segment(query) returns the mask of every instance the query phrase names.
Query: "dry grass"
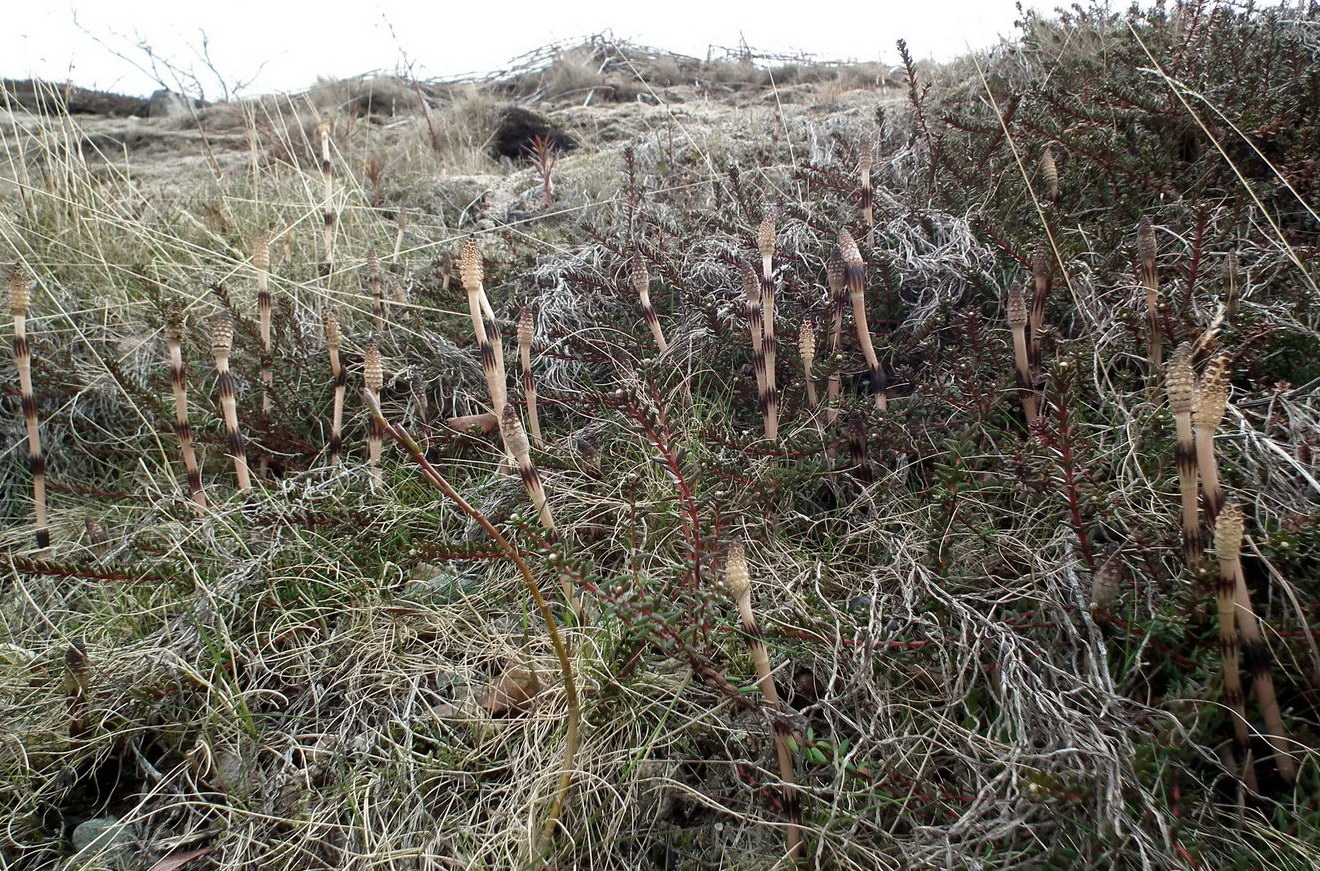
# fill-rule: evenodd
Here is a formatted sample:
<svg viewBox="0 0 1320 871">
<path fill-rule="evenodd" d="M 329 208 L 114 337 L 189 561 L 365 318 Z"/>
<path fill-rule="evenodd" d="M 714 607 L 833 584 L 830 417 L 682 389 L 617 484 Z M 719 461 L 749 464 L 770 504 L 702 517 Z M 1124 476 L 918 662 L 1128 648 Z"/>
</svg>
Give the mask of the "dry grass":
<svg viewBox="0 0 1320 871">
<path fill-rule="evenodd" d="M 1042 23 L 1023 46 L 936 71 L 914 64 L 916 106 L 894 89 L 841 94 L 841 69 L 771 92 L 762 65 L 684 59 L 602 46 L 484 84 L 406 87 L 419 98 L 379 124 L 336 90 L 209 109 L 184 130 L 15 112 L 0 115 L 0 244 L 35 280 L 26 324 L 49 476 L 51 553 L 37 555 L 16 368 L 0 367 L 0 538 L 9 570 L 0 585 L 0 866 L 139 867 L 202 850 L 185 868 L 788 868 L 787 771 L 801 800 L 802 866 L 847 869 L 1306 868 L 1319 861 L 1315 695 L 1300 668 L 1320 616 L 1316 381 L 1320 328 L 1299 263 L 1314 244 L 1284 186 L 1259 184 L 1263 165 L 1241 162 L 1248 193 L 1207 146 L 1188 169 L 1161 96 L 1134 87 L 1135 64 L 1088 68 L 1134 42 L 1100 17 L 1074 22 L 1075 42 Z M 1271 721 L 1243 736 L 1224 705 L 1215 581 L 1182 566 L 1172 419 L 1150 387 L 1147 313 L 1131 228 L 1146 214 L 1159 228 L 1160 303 L 1171 346 L 1235 355 L 1228 413 L 1212 443 L 1223 485 L 1250 518 L 1238 563 L 1256 618 L 1239 643 L 1273 652 Z M 185 336 L 186 406 L 207 503 L 195 502 L 182 475 L 163 323 L 175 303 L 189 324 L 232 323 L 231 387 L 248 456 L 268 458 L 246 494 L 236 486 L 206 335 Z M 500 103 L 525 77 L 585 145 L 558 163 L 552 208 L 533 169 L 493 162 L 485 149 Z M 1159 103 L 1108 141 L 1109 107 L 1085 126 L 1055 121 L 1055 106 L 1083 79 Z M 769 252 L 777 335 L 804 353 L 756 373 L 750 337 L 772 338 L 761 312 L 749 324 L 739 269 Z M 1181 70 L 1232 36 L 1150 16 L 1137 32 Z M 542 444 L 528 445 L 495 338 L 518 325 L 520 366 L 535 369 Z M 756 618 L 740 623 L 721 586 L 723 552 L 745 538 Z M 1057 287 L 1013 303 L 1019 348 L 1005 320 L 1006 289 L 1047 273 L 1031 253 L 1041 244 Z M 597 74 L 648 95 L 652 103 L 580 105 Z M 859 196 L 859 153 L 873 147 L 873 246 Z M 776 447 L 759 437 L 768 384 L 782 395 Z M 320 313 L 339 312 L 338 366 L 329 372 Z M 814 338 L 827 386 L 819 408 L 805 395 Z M 1296 187 L 1307 182 L 1284 131 L 1274 153 Z M 1032 187 L 1049 141 L 1060 193 Z M 1254 784 L 1219 759 L 1226 747 L 1255 757 Z M 318 124 L 325 109 L 333 185 L 327 198 Z M 121 831 L 76 853 L 94 820 Z M 770 244 L 757 240 L 765 202 L 777 205 Z M 1218 277 L 1230 251 L 1237 262 L 1231 301 Z M 340 406 L 340 463 L 324 461 Z M 1256 196 L 1271 204 L 1276 227 L 1254 221 Z M 644 272 L 653 318 L 642 317 L 636 280 Z M 460 244 L 481 251 L 457 282 Z M 1023 426 L 1017 391 L 1032 398 L 1035 426 Z M 347 384 L 367 383 L 382 420 Z M 1215 185 L 1168 194 L 1177 178 Z M 270 341 L 257 299 L 269 291 Z"/>
</svg>

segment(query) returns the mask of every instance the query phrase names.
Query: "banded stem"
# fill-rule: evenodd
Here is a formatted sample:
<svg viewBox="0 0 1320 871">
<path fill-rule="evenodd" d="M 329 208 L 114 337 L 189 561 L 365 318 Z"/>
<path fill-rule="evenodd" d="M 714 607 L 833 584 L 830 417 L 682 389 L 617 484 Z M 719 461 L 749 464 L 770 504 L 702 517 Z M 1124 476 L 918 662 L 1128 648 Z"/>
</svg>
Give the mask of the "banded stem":
<svg viewBox="0 0 1320 871">
<path fill-rule="evenodd" d="M 258 306 L 259 325 L 262 354 L 260 376 L 262 384 L 261 409 L 263 417 L 268 423 L 273 406 L 272 388 L 273 384 L 272 299 L 269 286 L 269 274 L 271 265 L 269 235 L 263 231 L 252 242 L 252 262 L 257 274 Z M 258 475 L 264 478 L 268 474 L 269 457 L 263 449 L 258 461 Z"/>
<path fill-rule="evenodd" d="M 829 288 L 828 302 L 832 311 L 830 339 L 831 370 L 827 382 L 827 397 L 826 424 L 833 424 L 840 413 L 841 385 L 841 343 L 844 312 L 846 300 L 845 285 L 846 268 L 840 246 L 835 244 L 826 262 L 827 283 Z"/>
<path fill-rule="evenodd" d="M 330 118 L 327 113 L 317 127 L 320 149 L 320 167 L 323 183 L 322 217 L 323 221 L 322 236 L 326 273 L 327 277 L 333 272 L 334 256 L 334 240 L 337 221 L 337 216 L 333 201 L 334 193 L 334 182 L 331 157 Z"/>
<path fill-rule="evenodd" d="M 515 407 L 506 404 L 500 419 L 500 432 L 507 452 L 514 458 L 521 479 L 537 514 L 540 523 L 547 533 L 552 545 L 559 543 L 559 536 L 538 470 L 531 457 L 528 437 Z M 580 619 L 581 613 L 581 601 L 571 577 L 566 573 L 560 573 L 560 582 L 566 601 Z"/>
<path fill-rule="evenodd" d="M 640 253 L 634 253 L 630 267 L 631 279 L 635 289 L 638 294 L 644 318 L 660 352 L 664 353 L 668 347 L 663 331 L 649 294 L 650 276 L 644 260 Z"/>
<path fill-rule="evenodd" d="M 813 372 L 816 350 L 816 331 L 813 321 L 808 318 L 802 322 L 799 335 L 799 351 L 802 360 L 808 405 L 813 409 L 818 406 L 818 397 L 813 376 Z"/>
<path fill-rule="evenodd" d="M 245 492 L 252 488 L 245 453 L 245 442 L 239 426 L 234 382 L 230 369 L 230 360 L 235 330 L 232 316 L 226 312 L 217 316 L 212 329 L 211 345 L 218 376 L 218 387 L 226 431 L 227 449 L 232 458 L 239 490 Z"/>
<path fill-rule="evenodd" d="M 383 333 L 385 328 L 385 304 L 382 292 L 382 272 L 379 258 L 376 249 L 368 249 L 365 270 L 365 277 L 372 303 L 372 307 L 377 333 Z"/>
<path fill-rule="evenodd" d="M 738 265 L 744 293 L 745 309 L 752 344 L 753 366 L 757 389 L 758 408 L 763 420 L 763 426 L 768 437 L 769 429 L 766 363 L 764 350 L 761 285 L 757 276 L 751 265 L 740 259 Z"/>
<path fill-rule="evenodd" d="M 1020 285 L 1014 285 L 1009 293 L 1007 303 L 1007 319 L 1012 333 L 1015 359 L 1015 369 L 1019 398 L 1028 427 L 1035 427 L 1038 415 L 1036 400 L 1031 384 L 1029 356 L 1026 334 L 1026 326 L 1028 322 L 1024 291 Z"/>
<path fill-rule="evenodd" d="M 333 401 L 331 427 L 329 441 L 330 465 L 335 467 L 339 464 L 342 451 L 342 423 L 346 382 L 346 374 L 340 358 L 340 351 L 342 343 L 342 330 L 334 308 L 327 306 L 323 311 L 323 329 L 332 377 Z"/>
<path fill-rule="evenodd" d="M 1163 339 L 1160 314 L 1160 293 L 1158 273 L 1156 263 L 1157 244 L 1152 223 L 1148 217 L 1143 217 L 1139 223 L 1137 231 L 1137 244 L 1140 261 L 1141 278 L 1146 292 L 1148 347 L 1152 377 L 1162 368 L 1163 350 Z"/>
<path fill-rule="evenodd" d="M 378 342 L 373 338 L 365 345 L 363 365 L 363 386 L 374 395 L 379 396 L 383 387 L 384 375 L 383 361 Z M 373 487 L 379 487 L 383 481 L 383 473 L 380 464 L 383 430 L 373 415 L 368 436 L 368 455 Z"/>
<path fill-rule="evenodd" d="M 1195 397 L 1195 378 L 1192 366 L 1192 351 L 1190 345 L 1183 343 L 1171 354 L 1166 373 L 1166 387 L 1169 405 L 1176 424 L 1176 437 L 1175 454 L 1180 485 L 1183 562 L 1188 568 L 1194 570 L 1201 562 L 1204 543 L 1199 525 L 1197 500 L 1198 494 L 1198 471 L 1196 442 L 1193 432 L 1192 415 Z"/>
<path fill-rule="evenodd" d="M 1221 510 L 1216 524 L 1215 545 L 1221 565 L 1221 574 L 1232 573 L 1235 611 L 1241 640 L 1242 658 L 1252 675 L 1253 687 L 1267 731 L 1265 738 L 1275 751 L 1275 761 L 1280 776 L 1290 783 L 1296 778 L 1296 762 L 1287 750 L 1288 738 L 1277 699 L 1270 669 L 1272 656 L 1263 636 L 1244 580 L 1240 559 L 1240 546 L 1244 528 L 1242 509 L 1235 502 L 1226 502 Z"/>
<path fill-rule="evenodd" d="M 1217 460 L 1214 447 L 1215 432 L 1223 419 L 1229 396 L 1229 358 L 1221 353 L 1212 358 L 1207 364 L 1195 393 L 1195 403 L 1192 414 L 1195 437 L 1197 461 L 1201 478 L 1204 500 L 1204 510 L 1209 524 L 1215 524 L 1225 499 L 1219 478 Z"/>
<path fill-rule="evenodd" d="M 744 544 L 740 539 L 730 543 L 726 557 L 725 575 L 727 584 L 736 601 L 746 644 L 757 672 L 758 684 L 770 711 L 781 784 L 781 800 L 788 823 L 786 838 L 789 861 L 797 862 L 802 850 L 801 809 L 791 745 L 793 734 L 786 716 L 786 710 L 778 694 L 764 639 L 752 609 L 750 576 Z"/>
<path fill-rule="evenodd" d="M 870 462 L 867 448 L 865 418 L 861 410 L 856 410 L 849 415 L 848 424 L 848 439 L 851 459 L 857 476 L 866 486 L 874 482 L 874 476 Z"/>
<path fill-rule="evenodd" d="M 539 448 L 544 444 L 539 421 L 536 384 L 531 361 L 531 352 L 534 335 L 534 321 L 531 307 L 524 307 L 520 314 L 517 334 L 523 389 L 527 409 L 529 426 L 533 445 Z"/>
<path fill-rule="evenodd" d="M 1240 764 L 1244 783 L 1255 789 L 1254 767 L 1251 763 L 1251 740 L 1240 670 L 1240 652 L 1235 603 L 1236 576 L 1234 567 L 1235 549 L 1230 541 L 1231 527 L 1221 530 L 1221 524 L 1216 524 L 1216 550 L 1219 557 L 1219 573 L 1216 588 L 1216 598 L 1219 626 L 1221 657 L 1223 669 L 1223 703 L 1231 712 L 1230 716 L 1234 739 L 1235 764 Z M 1240 541 L 1240 515 L 1238 521 L 1238 537 Z M 1226 560 L 1224 556 L 1231 556 L 1234 560 Z M 1232 517 L 1227 522 L 1232 526 Z"/>
<path fill-rule="evenodd" d="M 767 213 L 758 230 L 758 245 L 762 261 L 762 272 L 760 284 L 761 310 L 766 402 L 765 419 L 765 437 L 772 442 L 778 441 L 779 396 L 776 367 L 777 343 L 775 319 L 776 311 L 776 289 L 773 277 L 773 259 L 775 244 L 775 220 L 772 213 Z"/>
<path fill-rule="evenodd" d="M 42 551 L 50 547 L 51 539 L 47 511 L 46 488 L 46 463 L 40 437 L 38 413 L 31 372 L 31 352 L 26 329 L 31 297 L 27 274 L 21 265 L 15 264 L 10 271 L 8 287 L 9 302 L 14 322 L 13 352 L 20 383 L 20 398 L 26 432 L 28 451 L 27 457 L 33 483 L 35 534 L 37 548 Z"/>
<path fill-rule="evenodd" d="M 494 319 L 484 289 L 484 270 L 480 251 L 474 239 L 469 238 L 464 244 L 461 255 L 460 264 L 461 277 L 467 294 L 474 332 L 480 351 L 484 373 L 492 408 L 498 421 L 502 417 L 507 399 L 507 390 L 503 356 L 502 341 L 498 328 L 488 328 L 485 319 L 488 315 L 493 323 Z"/>
<path fill-rule="evenodd" d="M 172 303 L 166 308 L 164 333 L 170 360 L 170 378 L 175 406 L 175 429 L 180 445 L 180 451 L 191 496 L 198 509 L 207 506 L 195 452 L 187 405 L 186 372 L 182 349 L 183 329 L 183 308 L 177 303 Z"/>
<path fill-rule="evenodd" d="M 867 247 L 874 246 L 874 195 L 872 177 L 872 170 L 874 162 L 874 144 L 867 139 L 862 145 L 858 161 L 858 169 L 860 180 L 860 203 L 867 230 Z"/>
<path fill-rule="evenodd" d="M 1029 360 L 1033 367 L 1039 367 L 1041 363 L 1041 336 L 1047 300 L 1052 286 L 1052 272 L 1048 252 L 1042 244 L 1035 249 L 1032 259 L 1032 269 L 1034 289 L 1030 311 Z"/>
<path fill-rule="evenodd" d="M 840 230 L 838 242 L 845 268 L 845 277 L 851 300 L 858 340 L 869 368 L 871 385 L 877 410 L 887 409 L 887 379 L 876 355 L 868 325 L 865 304 L 865 295 L 866 278 L 864 262 L 853 238 L 846 230 Z"/>
</svg>

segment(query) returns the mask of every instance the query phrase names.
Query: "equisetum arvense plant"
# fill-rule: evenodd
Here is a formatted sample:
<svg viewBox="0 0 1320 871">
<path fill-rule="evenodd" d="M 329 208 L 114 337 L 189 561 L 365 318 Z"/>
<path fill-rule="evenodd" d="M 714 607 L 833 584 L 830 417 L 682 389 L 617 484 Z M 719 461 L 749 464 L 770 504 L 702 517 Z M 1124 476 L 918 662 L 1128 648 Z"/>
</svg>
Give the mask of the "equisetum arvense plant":
<svg viewBox="0 0 1320 871">
<path fill-rule="evenodd" d="M 331 426 L 329 440 L 329 461 L 332 466 L 338 465 L 342 451 L 342 424 L 346 383 L 346 375 L 340 356 L 342 341 L 342 330 L 336 311 L 328 305 L 323 311 L 323 329 L 332 378 L 333 400 Z"/>
<path fill-rule="evenodd" d="M 1289 783 L 1296 777 L 1296 763 L 1288 751 L 1288 739 L 1274 687 L 1270 666 L 1272 657 L 1259 626 L 1243 576 L 1240 558 L 1240 549 L 1244 528 L 1244 517 L 1241 509 L 1235 502 L 1226 501 L 1219 514 L 1215 529 L 1215 546 L 1222 573 L 1232 573 L 1235 610 L 1240 636 L 1242 657 L 1252 676 L 1253 687 L 1266 729 L 1265 738 L 1275 751 L 1274 758 L 1278 772 Z"/>
<path fill-rule="evenodd" d="M 170 361 L 170 379 L 175 407 L 175 431 L 179 440 L 181 456 L 189 489 L 194 503 L 200 508 L 205 508 L 207 504 L 193 442 L 187 403 L 186 371 L 182 348 L 184 331 L 183 308 L 179 303 L 170 303 L 165 310 L 164 334 Z"/>
<path fill-rule="evenodd" d="M 801 810 L 791 746 L 793 735 L 773 679 L 773 672 L 763 637 L 752 608 L 750 575 L 744 543 L 735 539 L 728 547 L 725 563 L 726 583 L 736 602 L 744 638 L 758 676 L 758 685 L 772 714 L 771 718 L 781 783 L 781 798 L 785 816 L 789 823 L 786 836 L 788 854 L 791 861 L 798 860 L 802 847 Z"/>
<path fill-rule="evenodd" d="M 334 203 L 333 175 L 331 153 L 330 118 L 327 114 L 317 126 L 320 154 L 320 167 L 323 183 L 322 226 L 322 236 L 326 275 L 333 273 L 334 253 L 334 239 L 336 230 L 337 216 Z"/>
<path fill-rule="evenodd" d="M 514 405 L 506 404 L 500 419 L 500 431 L 506 450 L 514 459 L 521 479 L 536 512 L 541 525 L 545 530 L 552 546 L 559 542 L 558 533 L 539 472 L 531 456 L 529 441 L 520 417 Z M 565 599 L 576 615 L 581 616 L 580 598 L 569 575 L 561 572 L 560 580 Z"/>
<path fill-rule="evenodd" d="M 527 410 L 529 427 L 533 445 L 539 448 L 544 444 L 540 427 L 536 384 L 532 366 L 531 353 L 534 335 L 534 317 L 530 307 L 524 307 L 520 313 L 517 334 L 522 383 Z"/>
<path fill-rule="evenodd" d="M 238 416 L 234 383 L 229 360 L 233 345 L 235 330 L 232 316 L 225 311 L 215 318 L 212 330 L 211 345 L 218 376 L 218 388 L 225 427 L 227 448 L 233 462 L 238 487 L 240 491 L 247 491 L 252 487 L 245 453 L 245 441 L 241 431 Z"/>
<path fill-rule="evenodd" d="M 816 352 L 816 330 L 812 320 L 808 318 L 803 320 L 799 333 L 799 351 L 803 366 L 806 394 L 808 406 L 814 409 L 818 404 L 818 397 L 813 376 L 813 370 Z"/>
<path fill-rule="evenodd" d="M 840 245 L 834 244 L 826 262 L 829 307 L 832 313 L 829 343 L 831 366 L 827 381 L 826 408 L 826 424 L 833 424 L 840 413 L 842 356 L 841 351 L 842 331 L 846 299 L 846 269 Z"/>
<path fill-rule="evenodd" d="M 1041 175 L 1049 201 L 1057 204 L 1059 197 L 1059 175 L 1056 161 L 1050 145 L 1047 143 L 1042 149 L 1040 157 L 1040 169 Z"/>
<path fill-rule="evenodd" d="M 1229 397 L 1229 357 L 1223 353 L 1210 358 L 1197 386 L 1192 414 L 1196 445 L 1196 453 L 1204 497 L 1204 509 L 1208 523 L 1214 525 L 1224 501 L 1224 496 L 1218 474 L 1218 466 L 1214 445 L 1214 437 L 1225 413 Z"/>
<path fill-rule="evenodd" d="M 365 270 L 365 275 L 372 306 L 373 316 L 377 333 L 383 333 L 385 328 L 385 303 L 382 291 L 382 272 L 379 257 L 375 249 L 371 248 L 367 251 Z"/>
<path fill-rule="evenodd" d="M 858 170 L 860 178 L 860 203 L 864 220 L 867 230 L 867 245 L 871 247 L 874 243 L 874 194 L 872 176 L 872 170 L 874 162 L 874 143 L 864 138 L 861 144 L 858 161 Z"/>
<path fill-rule="evenodd" d="M 744 296 L 745 313 L 752 345 L 753 369 L 756 382 L 758 409 L 762 417 L 764 430 L 768 438 L 769 432 L 768 401 L 765 352 L 764 348 L 761 283 L 753 267 L 741 259 L 738 265 Z"/>
<path fill-rule="evenodd" d="M 1251 739 L 1240 670 L 1240 653 L 1235 600 L 1236 578 L 1235 565 L 1236 547 L 1225 537 L 1236 529 L 1240 539 L 1240 519 L 1235 528 L 1231 517 L 1228 526 L 1224 531 L 1223 546 L 1220 545 L 1221 534 L 1219 523 L 1215 524 L 1216 550 L 1219 557 L 1219 572 L 1216 585 L 1216 597 L 1223 676 L 1223 705 L 1228 708 L 1234 739 L 1234 767 L 1239 766 L 1244 783 L 1255 789 L 1254 767 L 1251 763 Z"/>
<path fill-rule="evenodd" d="M 502 339 L 484 292 L 484 270 L 481 253 L 474 239 L 469 238 L 463 245 L 460 262 L 461 277 L 467 295 L 474 334 L 480 350 L 482 365 L 492 409 L 498 420 L 502 418 L 507 398 L 507 389 L 503 358 Z M 489 326 L 485 323 L 488 316 L 491 322 Z"/>
<path fill-rule="evenodd" d="M 1140 263 L 1141 280 L 1145 289 L 1148 338 L 1148 348 L 1152 377 L 1162 369 L 1163 356 L 1163 338 L 1160 313 L 1160 295 L 1159 280 L 1156 262 L 1157 245 L 1153 225 L 1148 217 L 1143 217 L 1139 223 L 1137 231 L 1137 244 Z"/>
<path fill-rule="evenodd" d="M 15 264 L 9 274 L 8 291 L 10 307 L 14 322 L 13 352 L 20 383 L 20 398 L 26 432 L 28 464 L 32 478 L 36 545 L 40 551 L 50 547 L 51 538 L 47 513 L 45 460 L 40 437 L 37 405 L 32 381 L 31 354 L 26 329 L 31 297 L 27 274 L 21 265 Z"/>
<path fill-rule="evenodd" d="M 251 248 L 252 264 L 256 272 L 259 330 L 262 352 L 260 378 L 262 386 L 261 401 L 262 418 L 268 423 L 273 406 L 272 388 L 273 384 L 272 299 L 269 284 L 269 278 L 271 262 L 269 236 L 267 232 L 261 232 L 254 238 Z M 263 450 L 258 461 L 258 475 L 264 478 L 268 473 L 269 455 Z"/>
<path fill-rule="evenodd" d="M 374 395 L 379 395 L 383 387 L 384 377 L 384 365 L 378 341 L 373 338 L 365 344 L 363 362 L 363 386 Z M 383 480 L 383 471 L 380 465 L 382 434 L 379 424 L 373 416 L 370 425 L 368 437 L 368 454 L 373 486 L 379 486 Z"/>
<path fill-rule="evenodd" d="M 1015 285 L 1010 289 L 1007 299 L 1007 320 L 1011 331 L 1014 349 L 1015 377 L 1018 387 L 1018 394 L 1026 422 L 1029 427 L 1034 426 L 1037 419 L 1038 410 L 1031 383 L 1031 373 L 1026 333 L 1026 328 L 1028 321 L 1024 289 L 1019 285 Z"/>
<path fill-rule="evenodd" d="M 640 253 L 634 253 L 631 261 L 630 270 L 633 286 L 639 297 L 640 305 L 646 323 L 660 352 L 664 352 L 669 348 L 649 293 L 650 277 L 645 261 Z"/>
<path fill-rule="evenodd" d="M 1192 421 L 1192 415 L 1195 397 L 1195 377 L 1192 365 L 1192 349 L 1186 342 L 1177 347 L 1170 357 L 1165 378 L 1169 407 L 1175 421 L 1176 431 L 1175 455 L 1180 486 L 1183 563 L 1190 569 L 1194 569 L 1200 564 L 1204 547 L 1198 517 L 1198 496 L 1197 453 Z"/>
<path fill-rule="evenodd" d="M 870 379 L 876 409 L 883 410 L 887 408 L 887 380 L 875 352 L 867 320 L 865 300 L 866 276 L 864 262 L 854 240 L 848 231 L 840 230 L 838 242 L 845 269 L 845 279 L 851 301 L 857 336 L 869 369 Z"/>
<path fill-rule="evenodd" d="M 762 269 L 760 285 L 766 403 L 765 418 L 765 437 L 773 442 L 778 440 L 779 398 L 776 370 L 777 338 L 776 333 L 776 290 L 773 275 L 773 260 L 775 245 L 775 221 L 773 213 L 767 212 L 758 230 L 757 243 L 761 255 Z"/>
<path fill-rule="evenodd" d="M 1034 289 L 1030 308 L 1029 325 L 1029 360 L 1032 367 L 1041 367 L 1041 339 L 1046 305 L 1052 285 L 1052 271 L 1048 251 L 1044 245 L 1038 245 L 1033 254 L 1031 266 Z"/>
<path fill-rule="evenodd" d="M 874 475 L 871 467 L 867 443 L 866 423 L 864 414 L 859 410 L 855 410 L 849 414 L 848 423 L 848 439 L 850 455 L 855 474 L 865 484 L 871 484 L 874 480 Z"/>
</svg>

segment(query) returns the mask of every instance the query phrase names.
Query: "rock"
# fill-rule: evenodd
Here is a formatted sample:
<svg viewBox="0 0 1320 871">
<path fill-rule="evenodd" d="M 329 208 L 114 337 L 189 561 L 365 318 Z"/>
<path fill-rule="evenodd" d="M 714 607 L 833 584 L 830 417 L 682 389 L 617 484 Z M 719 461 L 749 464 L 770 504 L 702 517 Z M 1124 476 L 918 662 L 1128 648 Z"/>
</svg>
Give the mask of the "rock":
<svg viewBox="0 0 1320 871">
<path fill-rule="evenodd" d="M 528 159 L 528 151 L 534 139 L 541 137 L 550 140 L 553 151 L 566 152 L 578 148 L 578 143 L 568 134 L 543 116 L 522 107 L 510 106 L 501 111 L 495 133 L 492 138 L 491 153 L 496 160 L 504 156 L 516 161 Z"/>
<path fill-rule="evenodd" d="M 148 117 L 159 118 L 187 117 L 192 115 L 194 111 L 194 104 L 191 99 L 166 89 L 161 89 L 154 92 L 149 99 L 147 113 Z"/>
<path fill-rule="evenodd" d="M 127 849 L 132 841 L 132 836 L 127 825 L 115 818 L 106 817 L 89 819 L 78 825 L 72 835 L 73 846 L 78 852 L 113 853 Z"/>
</svg>

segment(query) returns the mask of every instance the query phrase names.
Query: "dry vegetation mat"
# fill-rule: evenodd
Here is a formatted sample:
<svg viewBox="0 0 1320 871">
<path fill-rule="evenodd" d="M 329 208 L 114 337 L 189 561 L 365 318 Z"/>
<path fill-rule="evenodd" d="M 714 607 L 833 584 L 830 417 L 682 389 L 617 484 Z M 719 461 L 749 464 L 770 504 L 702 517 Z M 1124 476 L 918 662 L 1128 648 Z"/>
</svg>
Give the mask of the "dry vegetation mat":
<svg viewBox="0 0 1320 871">
<path fill-rule="evenodd" d="M 540 52 L 493 78 L 444 83 L 367 78 L 157 118 L 75 115 L 31 82 L 0 113 L 0 238 L 15 350 L 0 365 L 0 866 L 8 868 L 377 868 L 1302 869 L 1320 865 L 1320 397 L 1320 151 L 1320 8 L 1312 2 L 1267 9 L 1173 1 L 1143 13 L 1078 7 L 1056 19 L 1025 15 L 1015 40 L 951 64 L 877 68 L 731 56 L 703 61 L 603 40 Z"/>
</svg>

